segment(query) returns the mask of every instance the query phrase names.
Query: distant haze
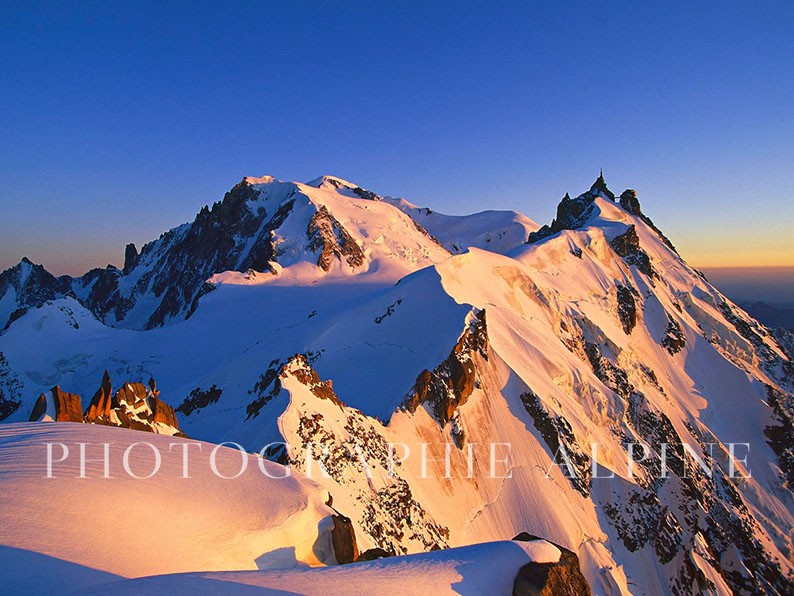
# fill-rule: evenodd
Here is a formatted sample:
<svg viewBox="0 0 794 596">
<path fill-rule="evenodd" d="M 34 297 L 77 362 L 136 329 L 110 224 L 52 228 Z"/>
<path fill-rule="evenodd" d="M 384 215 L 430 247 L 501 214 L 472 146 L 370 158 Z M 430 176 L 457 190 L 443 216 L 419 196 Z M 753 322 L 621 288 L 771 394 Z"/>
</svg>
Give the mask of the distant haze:
<svg viewBox="0 0 794 596">
<path fill-rule="evenodd" d="M 735 302 L 749 302 L 760 301 L 774 304 L 787 305 L 794 305 L 794 267 L 727 267 L 725 268 L 702 268 L 701 270 L 714 285 Z"/>
</svg>

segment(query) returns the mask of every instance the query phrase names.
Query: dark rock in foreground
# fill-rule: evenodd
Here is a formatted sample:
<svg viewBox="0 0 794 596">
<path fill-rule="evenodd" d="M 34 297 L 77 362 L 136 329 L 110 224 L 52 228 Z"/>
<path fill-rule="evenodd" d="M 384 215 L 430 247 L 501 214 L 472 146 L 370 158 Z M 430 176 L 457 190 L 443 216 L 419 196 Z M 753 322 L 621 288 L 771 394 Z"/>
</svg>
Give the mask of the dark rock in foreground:
<svg viewBox="0 0 794 596">
<path fill-rule="evenodd" d="M 340 514 L 336 514 L 332 516 L 334 526 L 332 532 L 332 543 L 335 556 L 339 564 L 346 564 L 355 562 L 359 556 L 353 524 L 351 519 Z"/>
<path fill-rule="evenodd" d="M 592 593 L 588 584 L 581 572 L 577 555 L 571 551 L 555 544 L 561 551 L 560 560 L 556 563 L 541 563 L 531 562 L 523 566 L 519 571 L 514 583 L 513 596 L 590 596 Z M 541 538 L 523 532 L 512 540 L 526 542 L 537 540 L 541 540 Z"/>
</svg>

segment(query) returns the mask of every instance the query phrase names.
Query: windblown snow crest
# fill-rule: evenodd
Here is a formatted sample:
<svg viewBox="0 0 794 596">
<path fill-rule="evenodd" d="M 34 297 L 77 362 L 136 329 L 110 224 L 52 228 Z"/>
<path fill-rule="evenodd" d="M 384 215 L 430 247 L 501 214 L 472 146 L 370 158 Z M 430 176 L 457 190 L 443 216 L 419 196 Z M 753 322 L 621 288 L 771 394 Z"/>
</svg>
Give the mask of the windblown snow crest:
<svg viewBox="0 0 794 596">
<path fill-rule="evenodd" d="M 774 334 L 734 305 L 685 262 L 641 208 L 635 190 L 614 194 L 600 175 L 589 191 L 559 203 L 556 220 L 542 228 L 515 212 L 486 212 L 465 217 L 444 216 L 327 175 L 308 184 L 280 182 L 272 178 L 246 178 L 215 205 L 140 250 L 128 249 L 124 269 L 95 270 L 78 279 L 56 278 L 26 261 L 0 276 L 0 409 L 7 421 L 27 420 L 39 396 L 57 385 L 90 396 L 105 370 L 115 379 L 155 378 L 186 435 L 211 442 L 233 441 L 312 480 L 325 494 L 362 553 L 403 554 L 505 539 L 529 531 L 574 552 L 594 594 L 788 594 L 794 591 L 791 439 L 794 435 L 794 365 Z M 96 423 L 110 416 L 103 393 L 83 419 Z"/>
</svg>

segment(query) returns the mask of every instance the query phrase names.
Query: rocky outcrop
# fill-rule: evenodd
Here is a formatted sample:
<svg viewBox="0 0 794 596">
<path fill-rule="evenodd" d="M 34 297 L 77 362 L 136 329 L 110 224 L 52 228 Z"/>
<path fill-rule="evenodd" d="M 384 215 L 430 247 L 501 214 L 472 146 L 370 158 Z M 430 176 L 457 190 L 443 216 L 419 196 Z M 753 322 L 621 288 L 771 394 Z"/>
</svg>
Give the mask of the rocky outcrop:
<svg viewBox="0 0 794 596">
<path fill-rule="evenodd" d="M 530 233 L 527 243 L 533 243 L 553 235 L 563 230 L 572 230 L 582 227 L 588 221 L 595 211 L 595 199 L 600 196 L 605 197 L 612 201 L 616 200 L 614 194 L 609 190 L 601 173 L 588 191 L 573 199 L 567 192 L 557 207 L 557 215 L 550 225 L 545 225 L 535 232 Z"/>
<path fill-rule="evenodd" d="M 328 400 L 340 407 L 344 406 L 343 402 L 337 396 L 333 389 L 332 381 L 323 381 L 312 366 L 307 356 L 303 354 L 297 354 L 288 361 L 282 372 L 282 376 L 290 374 L 307 387 L 314 396 L 320 399 Z"/>
<path fill-rule="evenodd" d="M 635 227 L 632 223 L 624 233 L 617 236 L 609 242 L 614 251 L 627 263 L 635 266 L 643 273 L 649 277 L 658 277 L 651 263 L 650 258 L 646 252 L 641 248 L 639 238 Z"/>
<path fill-rule="evenodd" d="M 312 252 L 319 253 L 317 265 L 325 271 L 329 271 L 335 258 L 353 268 L 361 267 L 366 259 L 364 253 L 352 237 L 333 215 L 329 211 L 323 204 L 310 219 L 306 234 L 309 241 L 309 248 Z"/>
<path fill-rule="evenodd" d="M 100 387 L 94 395 L 85 414 L 85 421 L 91 423 L 106 424 L 110 424 L 110 418 L 112 395 L 112 383 L 107 369 L 103 376 Z"/>
<path fill-rule="evenodd" d="M 419 501 L 405 477 L 401 461 L 393 461 L 392 447 L 380 422 L 344 404 L 333 394 L 331 384 L 320 380 L 311 363 L 312 356 L 307 354 L 290 358 L 284 365 L 273 361 L 268 369 L 276 374 L 263 373 L 258 391 L 259 399 L 280 400 L 277 406 L 289 408 L 289 420 L 293 421 L 288 427 L 279 423 L 276 429 L 272 427 L 283 410 L 274 408 L 272 416 L 260 416 L 257 423 L 261 427 L 269 425 L 292 448 L 287 450 L 280 446 L 263 454 L 267 459 L 291 466 L 301 473 L 308 473 L 307 461 L 313 460 L 312 469 L 322 468 L 324 478 L 319 481 L 332 493 L 343 493 L 358 505 L 353 522 L 358 533 L 365 536 L 370 544 L 388 553 L 407 554 L 409 549 L 427 551 L 448 546 L 449 530 L 435 522 Z M 367 480 L 369 471 L 376 477 L 390 477 L 385 485 Z M 345 522 L 340 519 L 337 523 L 343 531 Z"/>
<path fill-rule="evenodd" d="M 356 562 L 370 561 L 395 556 L 395 552 L 387 551 L 381 548 L 376 547 L 367 550 L 361 553 L 356 560 Z"/>
<path fill-rule="evenodd" d="M 147 384 L 149 391 L 149 401 L 152 412 L 152 418 L 153 422 L 174 428 L 178 428 L 179 426 L 175 410 L 168 404 L 159 398 L 160 391 L 156 388 L 156 382 L 151 376 Z"/>
<path fill-rule="evenodd" d="M 55 422 L 65 421 L 70 422 L 82 422 L 82 411 L 81 398 L 79 395 L 65 392 L 61 390 L 59 386 L 55 386 L 50 392 L 54 403 L 55 415 Z"/>
<path fill-rule="evenodd" d="M 783 476 L 783 486 L 794 493 L 794 398 L 771 386 L 766 385 L 767 402 L 772 412 L 775 423 L 764 428 L 764 433 L 770 446 L 777 456 Z"/>
<path fill-rule="evenodd" d="M 332 516 L 333 523 L 333 527 L 331 535 L 333 548 L 336 559 L 339 564 L 347 564 L 355 562 L 359 556 L 353 523 L 350 518 L 337 513 Z"/>
<path fill-rule="evenodd" d="M 37 421 L 42 420 L 49 410 L 54 414 L 54 420 L 57 422 L 83 422 L 83 415 L 80 395 L 63 392 L 60 387 L 56 385 L 46 394 L 42 393 L 35 403 L 29 421 Z"/>
<path fill-rule="evenodd" d="M 424 370 L 418 376 L 413 388 L 404 401 L 403 407 L 413 414 L 421 404 L 427 404 L 437 421 L 443 426 L 449 422 L 457 408 L 465 403 L 474 390 L 477 374 L 472 355 L 477 351 L 484 359 L 488 359 L 488 343 L 485 310 L 480 310 L 461 336 L 448 357 L 432 371 Z"/>
<path fill-rule="evenodd" d="M 571 551 L 555 544 L 561 553 L 559 561 L 555 563 L 542 563 L 532 562 L 528 563 L 521 568 L 514 582 L 513 596 L 588 596 L 592 594 L 590 587 L 581 571 L 577 555 Z M 512 540 L 526 542 L 542 539 L 523 532 Z"/>
<path fill-rule="evenodd" d="M 188 397 L 176 408 L 176 411 L 188 416 L 193 412 L 202 409 L 207 406 L 218 401 L 223 393 L 222 389 L 213 384 L 209 389 L 202 389 L 198 387 L 192 390 Z"/>
<path fill-rule="evenodd" d="M 173 408 L 161 400 L 153 379 L 150 379 L 148 387 L 142 383 L 125 383 L 115 394 L 112 401 L 112 425 L 152 432 L 159 432 L 159 425 L 178 431 L 179 427 L 177 418 Z"/>
<path fill-rule="evenodd" d="M 641 215 L 641 209 L 639 199 L 638 201 L 636 191 L 632 189 L 628 189 L 620 194 L 619 203 L 628 213 L 635 215 Z"/>
<path fill-rule="evenodd" d="M 620 196 L 619 203 L 624 210 L 633 215 L 637 216 L 653 230 L 657 234 L 664 244 L 674 252 L 677 252 L 673 244 L 661 231 L 653 222 L 649 217 L 642 213 L 640 203 L 637 197 L 636 191 L 632 189 L 626 189 Z"/>
<path fill-rule="evenodd" d="M 681 351 L 686 345 L 686 339 L 683 330 L 678 322 L 668 315 L 668 324 L 666 328 L 665 333 L 661 341 L 661 345 L 672 355 L 674 355 Z"/>
<path fill-rule="evenodd" d="M 100 386 L 94 395 L 87 409 L 83 413 L 80 395 L 63 392 L 57 385 L 47 394 L 42 394 L 35 403 L 29 421 L 41 421 L 48 412 L 54 413 L 54 421 L 69 421 L 120 427 L 162 434 L 184 436 L 180 429 L 176 413 L 172 407 L 159 398 L 160 393 L 153 378 L 149 379 L 148 386 L 141 383 L 124 383 L 113 395 L 110 374 L 105 370 Z"/>
<path fill-rule="evenodd" d="M 594 198 L 586 193 L 572 200 L 567 192 L 557 207 L 557 215 L 550 225 L 545 225 L 535 232 L 531 232 L 528 239 L 528 243 L 531 244 L 553 235 L 565 229 L 575 229 L 584 225 L 594 212 Z"/>
<path fill-rule="evenodd" d="M 632 332 L 636 325 L 637 321 L 637 307 L 633 288 L 628 287 L 621 284 L 617 284 L 617 301 L 618 305 L 617 312 L 624 332 L 628 335 Z"/>
<path fill-rule="evenodd" d="M 545 443 L 550 449 L 552 460 L 559 465 L 574 488 L 585 497 L 590 496 L 590 486 L 592 475 L 592 468 L 590 456 L 581 448 L 569 423 L 563 416 L 551 415 L 534 392 L 530 391 L 520 395 L 521 402 L 532 419 L 534 426 L 540 433 Z M 568 468 L 569 462 L 573 469 Z"/>
</svg>

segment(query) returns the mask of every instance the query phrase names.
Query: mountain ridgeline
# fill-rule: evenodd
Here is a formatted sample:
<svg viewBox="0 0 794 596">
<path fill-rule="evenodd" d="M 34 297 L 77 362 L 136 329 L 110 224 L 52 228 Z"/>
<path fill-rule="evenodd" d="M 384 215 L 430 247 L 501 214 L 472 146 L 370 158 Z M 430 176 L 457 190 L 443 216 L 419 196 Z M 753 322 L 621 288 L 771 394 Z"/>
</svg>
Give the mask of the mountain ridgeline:
<svg viewBox="0 0 794 596">
<path fill-rule="evenodd" d="M 525 532 L 554 542 L 576 556 L 593 594 L 794 594 L 794 500 L 794 366 L 789 343 L 745 313 L 685 262 L 642 209 L 635 190 L 614 195 L 601 175 L 586 193 L 561 199 L 554 221 L 542 227 L 512 210 L 450 217 L 327 175 L 305 184 L 246 177 L 219 202 L 140 249 L 128 245 L 123 268 L 96 269 L 79 278 L 55 277 L 27 260 L 0 275 L 0 417 L 13 423 L 53 409 L 56 385 L 84 395 L 94 394 L 98 378 L 154 379 L 171 409 L 142 384 L 137 399 L 149 430 L 175 432 L 210 442 L 234 441 L 263 456 L 309 477 L 305 446 L 323 445 L 319 460 L 327 474 L 312 477 L 330 496 L 360 552 L 404 554 L 506 539 Z M 123 426 L 122 399 L 110 403 L 110 388 L 100 390 L 86 413 L 74 406 L 74 419 Z M 435 464 L 448 453 L 449 469 L 427 473 L 418 446 L 431 445 Z M 408 446 L 395 463 L 390 445 Z M 171 422 L 156 417 L 157 410 L 175 415 Z"/>
</svg>

